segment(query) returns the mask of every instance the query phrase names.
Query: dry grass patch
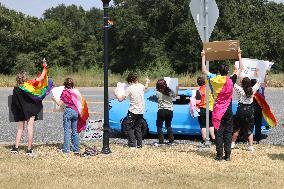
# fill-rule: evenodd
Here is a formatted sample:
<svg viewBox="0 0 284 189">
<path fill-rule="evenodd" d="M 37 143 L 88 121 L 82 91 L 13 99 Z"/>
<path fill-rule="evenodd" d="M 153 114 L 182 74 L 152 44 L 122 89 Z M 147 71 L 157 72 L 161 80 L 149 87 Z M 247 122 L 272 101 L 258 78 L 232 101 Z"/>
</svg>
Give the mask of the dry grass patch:
<svg viewBox="0 0 284 189">
<path fill-rule="evenodd" d="M 283 146 L 256 146 L 256 151 L 253 153 L 246 151 L 246 146 L 241 146 L 233 151 L 232 162 L 223 161 L 219 162 L 214 160 L 215 152 L 213 146 L 209 152 L 198 151 L 194 145 L 187 144 L 170 147 L 158 147 L 146 146 L 141 149 L 130 149 L 121 145 L 111 145 L 112 154 L 81 158 L 73 155 L 65 155 L 57 152 L 57 145 L 40 145 L 35 147 L 38 157 L 27 157 L 22 150 L 20 155 L 12 155 L 9 151 L 9 146 L 0 146 L 0 188 L 245 188 L 283 188 L 284 184 L 284 159 Z M 95 143 L 95 145 L 101 147 L 101 143 Z"/>
<path fill-rule="evenodd" d="M 72 77 L 74 80 L 77 87 L 102 87 L 103 85 L 103 73 L 95 73 L 87 71 L 82 71 L 78 73 L 73 73 L 71 74 L 65 73 L 62 75 L 53 75 L 52 79 L 53 79 L 55 85 L 58 86 L 62 85 L 66 77 Z M 179 78 L 179 83 L 181 87 L 196 87 L 197 85 L 196 80 L 197 76 L 202 75 L 200 72 L 200 74 L 190 75 L 181 75 L 173 76 Z M 271 87 L 284 87 L 284 74 L 272 74 L 270 75 L 269 76 L 269 81 L 268 86 Z M 9 75 L 0 75 L 0 87 L 13 87 L 15 84 L 15 76 L 13 75 L 7 76 Z M 126 78 L 121 75 L 117 74 L 109 74 L 109 86 L 112 87 L 116 86 L 117 82 L 125 82 Z M 151 87 L 155 87 L 156 83 L 156 81 L 161 78 L 150 78 L 151 82 L 150 85 Z M 140 82 L 144 84 L 144 78 L 146 78 L 146 76 L 140 76 Z"/>
</svg>

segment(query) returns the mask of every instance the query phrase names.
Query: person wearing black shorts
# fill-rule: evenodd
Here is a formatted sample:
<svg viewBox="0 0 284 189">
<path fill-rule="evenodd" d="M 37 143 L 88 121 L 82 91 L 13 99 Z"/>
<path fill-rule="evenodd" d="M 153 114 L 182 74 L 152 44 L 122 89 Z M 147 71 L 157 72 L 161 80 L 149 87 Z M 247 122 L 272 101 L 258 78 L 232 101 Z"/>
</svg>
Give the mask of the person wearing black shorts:
<svg viewBox="0 0 284 189">
<path fill-rule="evenodd" d="M 249 144 L 248 149 L 248 151 L 254 151 L 253 144 L 253 138 L 254 118 L 254 113 L 253 96 L 260 86 L 260 83 L 256 83 L 253 87 L 251 87 L 251 83 L 250 78 L 246 77 L 244 78 L 243 78 L 241 82 L 241 86 L 237 85 L 239 84 L 234 84 L 234 89 L 236 92 L 238 96 L 239 100 L 239 102 L 236 115 L 235 126 L 233 135 L 232 140 L 231 148 L 235 148 L 235 143 L 239 134 L 241 128 L 245 128 L 247 131 Z"/>
<path fill-rule="evenodd" d="M 200 110 L 198 118 L 198 121 L 200 126 L 202 137 L 202 144 L 204 144 L 206 139 L 206 88 L 205 81 L 204 77 L 198 77 L 197 79 L 197 83 L 199 86 L 199 90 L 196 91 L 196 104 L 197 106 Z M 213 143 L 215 143 L 215 139 L 214 128 L 212 123 L 212 119 L 213 101 L 212 95 L 210 92 L 209 101 L 209 130 L 212 142 Z"/>
</svg>

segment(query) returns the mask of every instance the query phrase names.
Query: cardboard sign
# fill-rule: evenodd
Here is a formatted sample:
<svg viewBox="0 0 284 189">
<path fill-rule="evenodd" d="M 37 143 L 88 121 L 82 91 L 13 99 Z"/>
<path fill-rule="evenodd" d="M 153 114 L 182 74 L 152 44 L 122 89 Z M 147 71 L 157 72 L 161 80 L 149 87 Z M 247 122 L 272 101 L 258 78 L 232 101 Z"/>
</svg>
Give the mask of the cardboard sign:
<svg viewBox="0 0 284 189">
<path fill-rule="evenodd" d="M 87 124 L 86 129 L 84 133 L 83 140 L 88 141 L 100 139 L 103 137 L 103 120 L 90 120 Z"/>
<path fill-rule="evenodd" d="M 205 52 L 205 56 L 207 61 L 219 60 L 238 59 L 238 49 L 240 46 L 240 42 L 237 40 L 230 40 L 226 41 L 220 41 L 208 42 L 203 44 L 203 49 Z"/>
<path fill-rule="evenodd" d="M 256 79 L 256 76 L 255 73 L 257 67 L 259 71 L 258 76 L 258 80 L 259 78 L 260 82 L 264 82 L 265 77 L 267 70 L 268 72 L 273 64 L 272 62 L 261 60 L 256 59 L 242 58 L 243 64 L 244 69 L 243 70 L 240 74 L 241 77 L 248 77 L 251 79 Z M 239 68 L 239 61 L 236 61 L 235 64 L 236 67 Z"/>
</svg>

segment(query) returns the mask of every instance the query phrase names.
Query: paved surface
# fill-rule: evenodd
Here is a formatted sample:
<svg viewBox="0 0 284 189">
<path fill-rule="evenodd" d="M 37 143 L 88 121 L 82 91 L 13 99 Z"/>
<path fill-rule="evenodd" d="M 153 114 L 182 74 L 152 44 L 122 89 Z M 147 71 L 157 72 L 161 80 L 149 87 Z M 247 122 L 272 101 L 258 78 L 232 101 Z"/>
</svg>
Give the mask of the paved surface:
<svg viewBox="0 0 284 189">
<path fill-rule="evenodd" d="M 53 105 L 49 95 L 44 101 L 44 120 L 35 122 L 34 135 L 34 142 L 38 143 L 42 143 L 63 142 L 62 113 L 56 112 L 51 112 Z M 8 116 L 8 108 L 7 97 L 12 94 L 12 88 L 0 88 L 0 113 L 1 117 L 0 122 L 0 143 L 12 143 L 14 142 L 17 129 L 17 123 L 10 123 Z M 99 119 L 103 118 L 103 88 L 78 88 L 81 92 L 86 98 L 89 103 L 89 111 L 92 112 L 90 119 Z M 284 123 L 284 88 L 268 88 L 266 91 L 266 96 L 267 100 L 274 112 L 280 124 Z M 266 139 L 262 140 L 262 143 L 280 145 L 284 145 L 284 128 L 278 126 L 271 131 Z M 116 138 L 112 138 L 110 142 L 116 143 L 120 143 L 125 144 L 126 140 Z M 110 95 L 110 99 L 114 97 L 112 88 L 109 89 Z M 143 142 L 147 143 L 151 143 L 156 140 L 148 139 Z M 190 143 L 193 141 L 187 140 L 189 141 L 183 140 L 178 143 Z M 22 141 L 22 142 L 26 142 L 26 132 Z"/>
</svg>

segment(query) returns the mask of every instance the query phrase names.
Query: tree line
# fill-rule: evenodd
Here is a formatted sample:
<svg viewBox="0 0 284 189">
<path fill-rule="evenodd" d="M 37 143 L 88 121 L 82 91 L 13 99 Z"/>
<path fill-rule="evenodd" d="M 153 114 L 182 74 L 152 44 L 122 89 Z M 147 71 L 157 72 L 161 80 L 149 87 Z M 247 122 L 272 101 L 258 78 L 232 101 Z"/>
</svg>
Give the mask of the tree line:
<svg viewBox="0 0 284 189">
<path fill-rule="evenodd" d="M 115 0 L 109 11 L 110 18 L 114 24 L 109 30 L 110 34 L 110 70 L 115 73 L 123 73 L 127 71 L 134 70 L 151 74 L 169 75 L 175 73 L 193 73 L 200 69 L 200 52 L 202 48 L 202 43 L 191 15 L 189 6 L 190 0 Z M 42 18 L 31 17 L 8 9 L 0 4 L 0 73 L 7 74 L 15 73 L 24 69 L 31 72 L 36 72 L 37 65 L 44 56 L 48 60 L 50 67 L 62 67 L 74 72 L 83 69 L 87 70 L 91 68 L 101 69 L 103 65 L 103 10 L 94 8 L 88 11 L 74 5 L 68 6 L 62 4 L 45 11 Z M 234 39 L 240 40 L 244 57 L 270 60 L 275 62 L 273 72 L 284 72 L 284 5 L 264 0 L 216 0 L 219 10 L 219 17 L 209 41 L 216 41 Z"/>
</svg>

